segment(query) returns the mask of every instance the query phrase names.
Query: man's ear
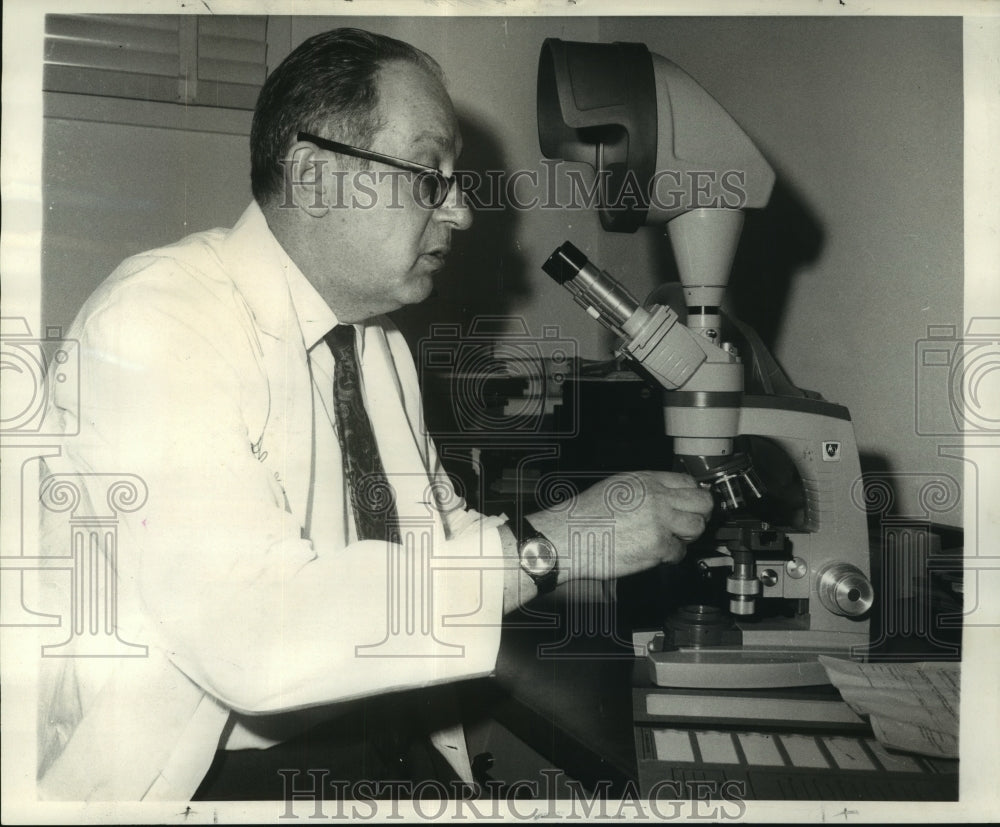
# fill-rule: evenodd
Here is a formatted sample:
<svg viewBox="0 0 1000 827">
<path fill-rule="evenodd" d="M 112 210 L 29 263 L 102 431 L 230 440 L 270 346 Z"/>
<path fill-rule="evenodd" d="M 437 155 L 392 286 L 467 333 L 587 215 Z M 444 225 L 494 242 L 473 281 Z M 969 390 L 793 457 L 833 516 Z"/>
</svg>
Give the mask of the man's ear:
<svg viewBox="0 0 1000 827">
<path fill-rule="evenodd" d="M 322 217 L 328 213 L 331 207 L 336 205 L 335 200 L 341 197 L 340 190 L 336 187 L 338 170 L 329 157 L 318 150 L 313 144 L 306 142 L 297 142 L 292 146 L 288 155 L 281 161 L 283 168 L 283 196 L 281 200 L 281 207 L 301 209 L 310 216 L 316 218 Z"/>
</svg>

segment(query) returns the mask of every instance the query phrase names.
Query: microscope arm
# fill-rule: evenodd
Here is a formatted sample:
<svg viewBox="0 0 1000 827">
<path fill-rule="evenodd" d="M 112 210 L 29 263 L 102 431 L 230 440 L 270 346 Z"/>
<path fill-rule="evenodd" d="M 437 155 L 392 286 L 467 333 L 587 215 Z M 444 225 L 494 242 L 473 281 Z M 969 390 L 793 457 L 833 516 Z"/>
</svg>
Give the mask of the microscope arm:
<svg viewBox="0 0 1000 827">
<path fill-rule="evenodd" d="M 805 519 L 802 532 L 788 534 L 792 544 L 791 554 L 811 567 L 808 576 L 810 604 L 816 599 L 828 611 L 812 613 L 813 631 L 842 629 L 846 619 L 862 617 L 872 605 L 874 596 L 869 578 L 870 558 L 867 523 L 852 497 L 852 490 L 862 475 L 853 426 L 846 408 L 826 401 L 804 398 L 745 396 L 740 411 L 740 433 L 770 439 L 782 449 L 793 463 L 802 481 L 805 497 Z"/>
</svg>

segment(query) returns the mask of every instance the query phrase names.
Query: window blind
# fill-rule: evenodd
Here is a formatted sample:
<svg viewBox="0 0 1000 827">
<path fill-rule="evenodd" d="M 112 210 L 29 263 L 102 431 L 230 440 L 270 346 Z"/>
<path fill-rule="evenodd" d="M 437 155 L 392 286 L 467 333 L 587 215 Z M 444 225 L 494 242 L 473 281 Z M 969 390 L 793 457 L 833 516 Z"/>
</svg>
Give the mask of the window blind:
<svg viewBox="0 0 1000 827">
<path fill-rule="evenodd" d="M 252 110 L 267 71 L 267 16 L 68 15 L 51 14 L 46 17 L 43 87 L 46 91 Z"/>
</svg>

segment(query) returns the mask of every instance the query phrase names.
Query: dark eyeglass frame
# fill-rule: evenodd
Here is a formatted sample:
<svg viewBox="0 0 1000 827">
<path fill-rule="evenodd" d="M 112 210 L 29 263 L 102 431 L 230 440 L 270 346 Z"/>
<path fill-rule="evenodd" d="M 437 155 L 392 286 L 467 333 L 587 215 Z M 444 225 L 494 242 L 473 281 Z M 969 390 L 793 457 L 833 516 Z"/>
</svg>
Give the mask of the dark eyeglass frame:
<svg viewBox="0 0 1000 827">
<path fill-rule="evenodd" d="M 437 195 L 428 204 L 421 199 L 422 206 L 438 209 L 445 203 L 457 181 L 456 175 L 447 176 L 439 169 L 374 151 L 345 144 L 305 132 L 298 132 L 296 140 L 311 143 L 322 149 L 354 157 L 386 164 L 407 171 L 432 178 L 435 182 Z"/>
</svg>

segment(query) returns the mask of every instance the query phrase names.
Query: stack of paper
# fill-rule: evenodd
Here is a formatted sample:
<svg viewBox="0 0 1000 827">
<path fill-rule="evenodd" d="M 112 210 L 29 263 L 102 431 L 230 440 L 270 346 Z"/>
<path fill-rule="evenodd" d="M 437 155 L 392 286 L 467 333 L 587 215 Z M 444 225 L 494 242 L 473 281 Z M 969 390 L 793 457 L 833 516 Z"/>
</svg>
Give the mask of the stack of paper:
<svg viewBox="0 0 1000 827">
<path fill-rule="evenodd" d="M 860 715 L 868 715 L 876 738 L 888 747 L 936 757 L 958 758 L 958 727 L 960 664 L 931 662 L 896 664 L 865 664 L 822 656 L 820 660 L 833 684 L 837 687 L 846 703 Z"/>
</svg>

